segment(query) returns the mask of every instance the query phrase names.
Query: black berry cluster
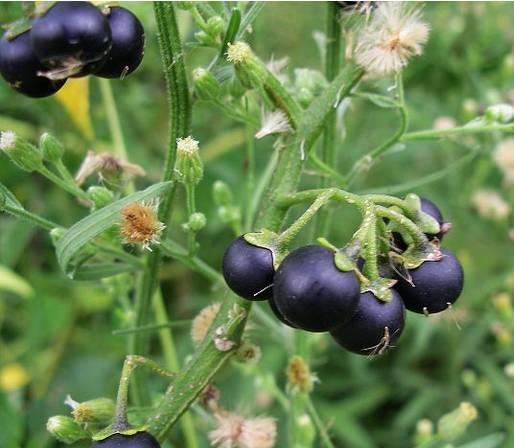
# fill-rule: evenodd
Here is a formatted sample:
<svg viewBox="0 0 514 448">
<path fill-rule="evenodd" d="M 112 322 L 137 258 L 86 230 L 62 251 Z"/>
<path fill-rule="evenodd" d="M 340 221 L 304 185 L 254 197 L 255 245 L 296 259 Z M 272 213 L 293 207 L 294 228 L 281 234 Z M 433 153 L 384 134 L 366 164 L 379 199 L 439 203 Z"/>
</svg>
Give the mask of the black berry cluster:
<svg viewBox="0 0 514 448">
<path fill-rule="evenodd" d="M 390 279 L 394 274 L 396 283 L 392 289 L 392 298 L 388 302 L 380 300 L 370 291 L 362 292 L 358 276 L 354 271 L 342 272 L 335 264 L 333 251 L 323 247 L 311 245 L 294 250 L 286 256 L 275 272 L 272 252 L 268 249 L 251 244 L 242 235 L 230 243 L 223 260 L 223 273 L 228 286 L 238 295 L 249 300 L 268 300 L 272 311 L 281 322 L 293 328 L 314 332 L 330 332 L 335 341 L 351 352 L 366 355 L 380 353 L 394 344 L 401 334 L 405 324 L 405 309 L 418 313 L 429 314 L 445 310 L 459 298 L 463 285 L 463 273 L 460 263 L 450 251 L 442 249 L 442 258 L 437 261 L 425 261 L 419 267 L 405 271 L 401 269 L 388 269 L 387 275 Z M 431 201 L 421 199 L 421 210 L 438 221 L 442 229 L 447 229 L 440 211 Z M 398 251 L 405 250 L 406 245 L 399 234 L 393 234 L 391 245 Z M 427 235 L 429 240 L 444 238 L 442 233 L 435 235 Z M 357 263 L 358 269 L 362 269 L 363 261 Z"/>
<path fill-rule="evenodd" d="M 79 1 L 73 2 L 57 2 L 41 16 L 34 20 L 30 29 L 14 36 L 9 32 L 5 33 L 0 42 L 0 73 L 14 90 L 31 97 L 45 97 L 56 93 L 65 83 L 68 77 L 80 77 L 92 74 L 106 78 L 121 78 L 132 72 L 139 66 L 144 54 L 144 29 L 137 17 L 127 9 L 115 5 L 101 9 L 88 2 Z"/>
</svg>

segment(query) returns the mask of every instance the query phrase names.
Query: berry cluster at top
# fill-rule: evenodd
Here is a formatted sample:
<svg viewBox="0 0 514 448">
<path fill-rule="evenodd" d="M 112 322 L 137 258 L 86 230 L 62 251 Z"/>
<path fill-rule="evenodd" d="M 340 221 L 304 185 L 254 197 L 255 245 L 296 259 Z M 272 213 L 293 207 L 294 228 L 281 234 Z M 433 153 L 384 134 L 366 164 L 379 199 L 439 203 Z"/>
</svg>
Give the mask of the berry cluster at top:
<svg viewBox="0 0 514 448">
<path fill-rule="evenodd" d="M 30 97 L 45 97 L 56 93 L 65 83 L 68 77 L 83 77 L 91 74 L 106 78 L 121 78 L 134 71 L 139 65 L 143 57 L 144 49 L 144 29 L 137 17 L 127 9 L 116 6 L 110 6 L 100 9 L 88 2 L 57 2 L 31 23 L 30 29 L 15 35 L 10 31 L 6 32 L 0 41 L 0 73 L 13 89 Z"/>
<path fill-rule="evenodd" d="M 463 287 L 463 271 L 459 262 L 451 252 L 445 249 L 439 250 L 439 243 L 451 225 L 445 222 L 437 206 L 423 197 L 419 202 L 420 211 L 436 221 L 440 230 L 436 233 L 425 233 L 426 246 L 435 248 L 437 256 L 425 258 L 414 268 L 403 262 L 413 250 L 415 243 L 407 243 L 397 229 L 388 230 L 390 252 L 378 257 L 379 272 L 383 289 L 389 290 L 387 300 L 378 297 L 377 289 L 367 287 L 365 274 L 365 247 L 355 253 L 351 269 L 341 270 L 335 259 L 336 251 L 326 247 L 311 245 L 298 248 L 287 255 L 275 270 L 273 252 L 268 248 L 258 246 L 247 241 L 247 234 L 236 238 L 227 249 L 223 261 L 223 273 L 228 286 L 238 295 L 249 300 L 268 300 L 271 310 L 281 322 L 293 328 L 314 332 L 329 332 L 336 342 L 351 352 L 367 355 L 381 353 L 398 339 L 405 325 L 405 308 L 413 312 L 427 315 L 440 312 L 450 307 L 458 299 Z M 389 225 L 389 219 L 381 218 L 383 226 Z"/>
</svg>

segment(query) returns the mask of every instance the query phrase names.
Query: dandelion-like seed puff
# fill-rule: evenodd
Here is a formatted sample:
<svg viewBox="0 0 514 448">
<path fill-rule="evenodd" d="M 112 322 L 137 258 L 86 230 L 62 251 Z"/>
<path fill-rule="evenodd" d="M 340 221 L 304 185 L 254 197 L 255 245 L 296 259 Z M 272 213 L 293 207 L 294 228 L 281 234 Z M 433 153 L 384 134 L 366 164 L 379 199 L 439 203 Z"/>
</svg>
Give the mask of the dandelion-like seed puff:
<svg viewBox="0 0 514 448">
<path fill-rule="evenodd" d="M 423 46 L 428 39 L 429 31 L 429 26 L 421 20 L 421 11 L 406 2 L 379 2 L 368 23 L 360 31 L 356 47 L 356 61 L 361 66 L 371 75 L 382 76 L 397 72 L 407 65 L 409 59 L 422 54 Z"/>
<path fill-rule="evenodd" d="M 151 246 L 160 243 L 160 237 L 165 227 L 163 223 L 158 220 L 157 209 L 158 211 L 158 200 L 151 202 L 135 202 L 125 207 L 121 212 L 122 219 L 121 228 L 121 232 L 127 243 L 140 245 L 145 249 L 151 251 Z"/>
</svg>

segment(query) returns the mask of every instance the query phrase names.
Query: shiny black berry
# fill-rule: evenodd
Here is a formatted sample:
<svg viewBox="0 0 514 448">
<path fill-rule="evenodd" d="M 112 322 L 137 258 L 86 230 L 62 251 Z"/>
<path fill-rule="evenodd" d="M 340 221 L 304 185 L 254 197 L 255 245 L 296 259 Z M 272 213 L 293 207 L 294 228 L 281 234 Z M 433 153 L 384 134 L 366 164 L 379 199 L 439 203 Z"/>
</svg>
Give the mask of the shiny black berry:
<svg viewBox="0 0 514 448">
<path fill-rule="evenodd" d="M 412 285 L 405 279 L 400 276 L 395 288 L 400 294 L 408 310 L 418 313 L 436 313 L 446 309 L 457 300 L 462 291 L 464 278 L 462 267 L 456 257 L 448 250 L 442 249 L 443 257 L 438 261 L 426 261 L 417 268 L 407 271 L 411 278 Z"/>
<path fill-rule="evenodd" d="M 287 320 L 281 313 L 277 307 L 272 297 L 268 300 L 268 302 L 271 310 L 277 319 L 281 321 L 284 324 L 292 328 L 298 328 L 298 327 Z"/>
<path fill-rule="evenodd" d="M 27 31 L 9 40 L 5 34 L 0 41 L 0 72 L 5 80 L 9 83 L 12 88 L 21 93 L 31 97 L 43 97 L 51 95 L 58 91 L 64 84 L 66 80 L 53 81 L 45 77 L 38 75 L 39 72 L 47 70 L 38 60 L 30 44 L 29 32 Z"/>
<path fill-rule="evenodd" d="M 95 71 L 95 75 L 107 78 L 121 78 L 133 72 L 140 64 L 142 60 L 144 52 L 144 41 L 145 43 L 144 29 L 141 23 L 135 15 L 127 9 L 120 7 L 109 7 L 109 11 L 107 18 L 111 29 L 112 41 L 112 46 L 103 63 L 99 70 Z"/>
<path fill-rule="evenodd" d="M 66 2 L 62 1 L 55 4 L 42 16 L 34 21 L 31 32 L 31 41 L 35 52 L 40 61 L 54 72 L 68 73 L 72 76 L 84 76 L 92 73 L 100 67 L 111 46 L 111 31 L 107 20 L 100 10 L 90 3 L 81 1 L 73 2 Z"/>
<path fill-rule="evenodd" d="M 441 241 L 445 233 L 442 229 L 444 224 L 444 219 L 442 214 L 438 207 L 431 201 L 425 198 L 420 198 L 421 206 L 421 211 L 425 213 L 435 219 L 438 223 L 441 229 L 440 233 L 434 234 L 425 234 L 429 241 L 431 241 L 437 237 Z M 396 248 L 402 250 L 402 251 L 406 249 L 407 245 L 400 234 L 394 231 L 393 236 L 393 243 Z"/>
<path fill-rule="evenodd" d="M 400 335 L 404 327 L 405 321 L 405 307 L 402 300 L 398 292 L 392 290 L 393 295 L 392 300 L 388 302 L 384 302 L 378 299 L 370 292 L 365 292 L 360 295 L 358 306 L 356 311 L 352 318 L 345 324 L 331 331 L 330 333 L 336 342 L 346 349 L 352 352 L 363 355 L 378 354 L 385 350 L 396 342 Z"/>
<path fill-rule="evenodd" d="M 353 314 L 357 306 L 360 286 L 354 272 L 341 272 L 334 263 L 334 253 L 326 248 L 312 245 L 300 248 L 290 253 L 283 261 L 276 272 L 274 280 L 274 293 L 273 300 L 280 313 L 287 321 L 301 329 L 317 332 L 327 331 L 345 323 Z"/>
<path fill-rule="evenodd" d="M 115 434 L 103 440 L 95 442 L 92 444 L 91 448 L 160 448 L 160 445 L 154 437 L 147 432 L 137 432 L 136 434 L 130 435 Z"/>
<path fill-rule="evenodd" d="M 266 300 L 272 296 L 272 288 L 274 275 L 273 258 L 270 250 L 250 244 L 245 240 L 242 235 L 233 241 L 227 249 L 224 255 L 223 262 L 223 274 L 226 282 L 231 289 L 238 295 L 249 300 Z"/>
</svg>

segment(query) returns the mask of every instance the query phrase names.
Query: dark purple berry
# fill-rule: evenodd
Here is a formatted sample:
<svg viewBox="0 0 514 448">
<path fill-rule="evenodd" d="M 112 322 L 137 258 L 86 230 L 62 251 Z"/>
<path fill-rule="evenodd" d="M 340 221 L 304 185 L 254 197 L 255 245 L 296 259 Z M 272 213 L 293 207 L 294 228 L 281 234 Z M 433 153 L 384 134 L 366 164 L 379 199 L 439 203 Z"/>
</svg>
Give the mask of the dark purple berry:
<svg viewBox="0 0 514 448">
<path fill-rule="evenodd" d="M 72 2 L 56 2 L 43 16 L 35 20 L 30 33 L 32 45 L 37 56 L 41 62 L 54 72 L 69 73 L 70 76 L 84 76 L 92 73 L 100 67 L 111 46 L 111 31 L 107 20 L 100 10 L 90 3 L 82 1 Z"/>
<path fill-rule="evenodd" d="M 395 288 L 400 294 L 408 310 L 418 313 L 436 313 L 446 309 L 457 300 L 462 291 L 463 287 L 464 276 L 462 268 L 456 257 L 448 250 L 442 249 L 443 257 L 437 261 L 425 261 L 418 268 L 407 271 L 411 278 L 412 285 L 405 279 L 400 276 Z"/>
<path fill-rule="evenodd" d="M 140 64 L 143 58 L 145 37 L 143 25 L 134 14 L 124 7 L 109 7 L 109 11 L 107 18 L 111 29 L 112 41 L 112 46 L 103 63 L 99 70 L 95 71 L 95 75 L 107 78 L 121 78 L 133 72 Z"/>
<path fill-rule="evenodd" d="M 327 331 L 345 323 L 353 314 L 357 306 L 360 286 L 354 272 L 342 272 L 335 265 L 333 252 L 323 247 L 311 245 L 300 248 L 290 253 L 283 261 L 276 272 L 274 280 L 274 293 L 273 300 L 279 311 L 286 321 L 301 329 L 317 332 Z"/>
<path fill-rule="evenodd" d="M 66 81 L 65 79 L 53 81 L 37 74 L 47 70 L 38 60 L 30 44 L 29 32 L 27 31 L 9 40 L 5 34 L 0 41 L 0 73 L 13 89 L 30 97 L 45 97 L 54 94 L 63 86 Z"/>
<path fill-rule="evenodd" d="M 293 324 L 286 319 L 281 313 L 278 309 L 273 299 L 273 297 L 271 297 L 268 301 L 270 308 L 277 319 L 281 321 L 284 324 L 292 328 L 299 328 Z"/>
<path fill-rule="evenodd" d="M 138 432 L 132 435 L 115 434 L 103 440 L 95 442 L 91 445 L 91 448 L 160 448 L 160 444 L 150 433 L 142 431 L 144 432 Z"/>
<path fill-rule="evenodd" d="M 352 318 L 345 324 L 329 332 L 336 342 L 349 351 L 362 355 L 379 354 L 389 347 L 394 344 L 399 337 L 404 327 L 405 321 L 405 308 L 402 299 L 398 293 L 392 289 L 392 300 L 388 302 L 384 302 L 376 298 L 373 293 L 367 292 L 360 294 L 358 306 L 356 311 Z"/>
<path fill-rule="evenodd" d="M 248 243 L 242 235 L 234 240 L 226 250 L 223 260 L 223 274 L 226 282 L 231 289 L 238 295 L 249 300 L 265 300 L 272 297 L 272 290 L 274 271 L 272 252 L 266 248 L 256 246 Z"/>
</svg>

